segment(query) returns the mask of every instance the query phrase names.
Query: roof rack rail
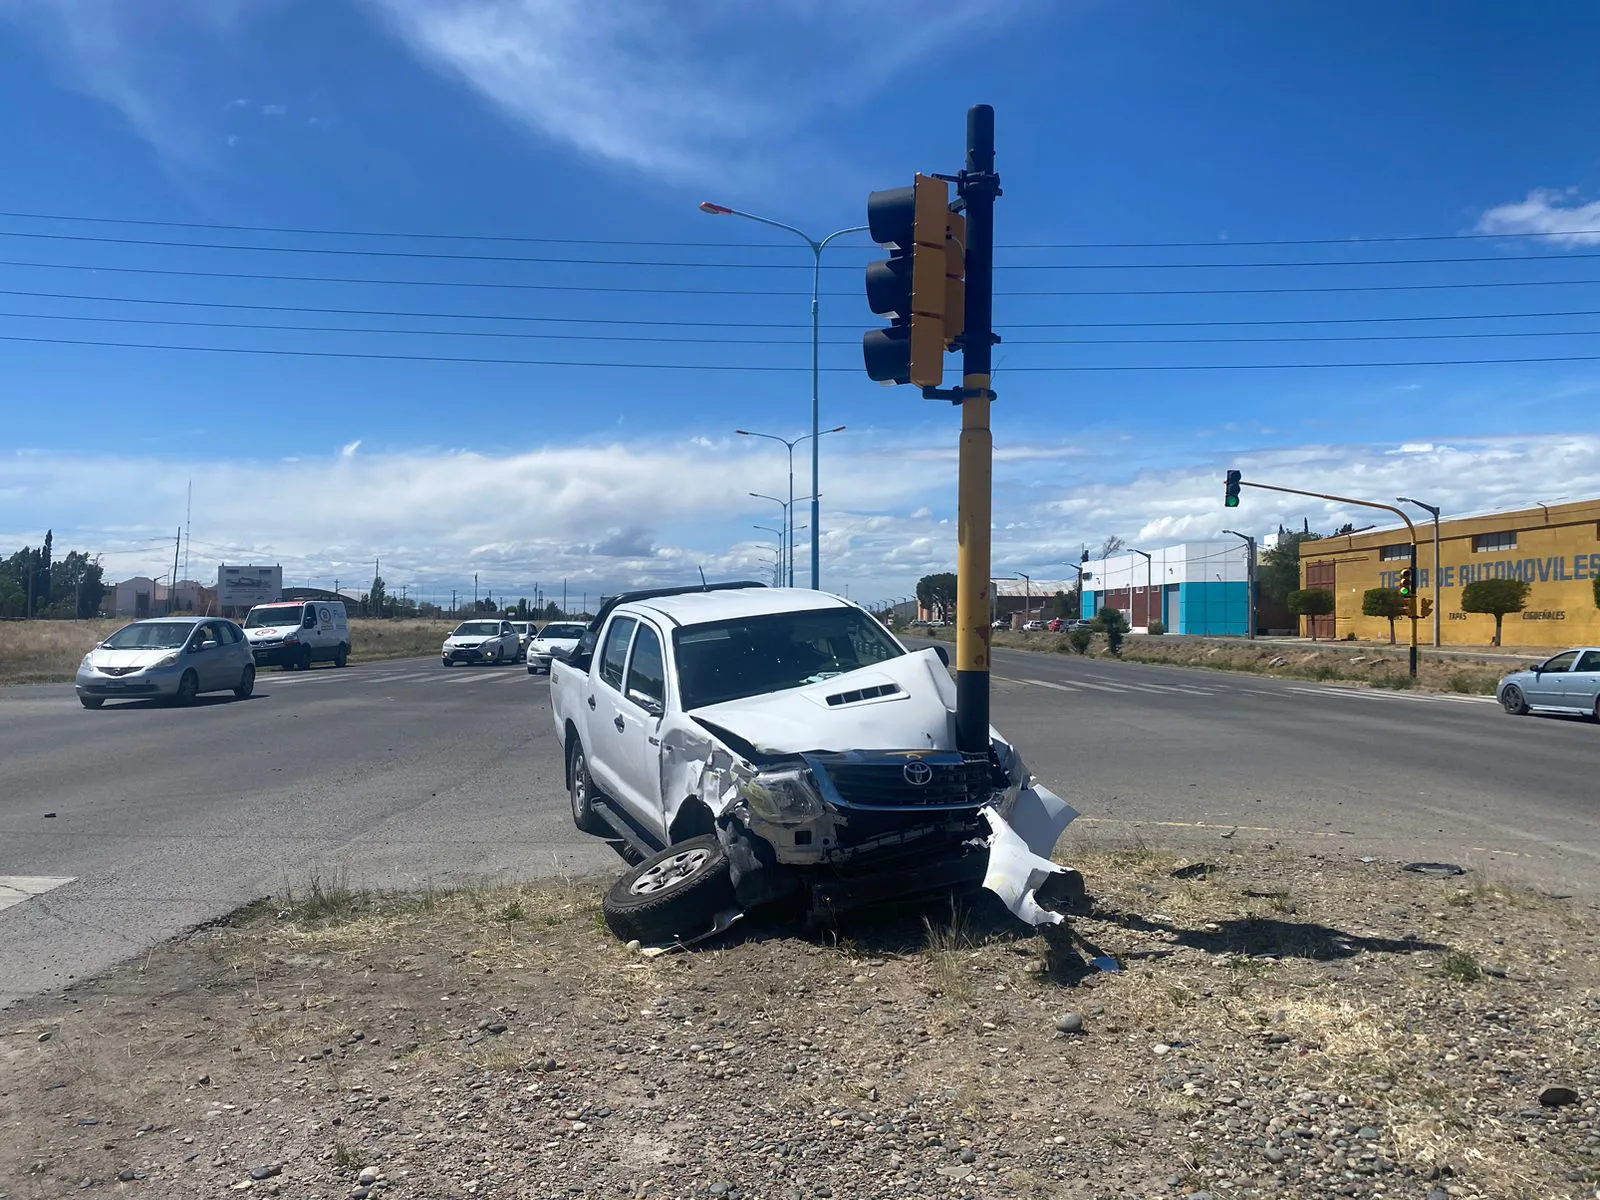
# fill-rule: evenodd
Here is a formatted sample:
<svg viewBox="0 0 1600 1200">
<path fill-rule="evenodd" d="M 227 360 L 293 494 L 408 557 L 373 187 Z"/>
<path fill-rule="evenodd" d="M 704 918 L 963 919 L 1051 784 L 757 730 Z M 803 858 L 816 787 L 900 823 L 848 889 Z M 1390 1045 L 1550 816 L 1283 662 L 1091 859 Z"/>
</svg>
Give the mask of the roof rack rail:
<svg viewBox="0 0 1600 1200">
<path fill-rule="evenodd" d="M 617 594 L 606 599 L 601 605 L 589 626 L 590 633 L 597 633 L 612 610 L 622 604 L 657 598 L 706 592 L 766 588 L 766 583 L 745 580 L 711 584 L 688 585 L 634 590 Z"/>
</svg>

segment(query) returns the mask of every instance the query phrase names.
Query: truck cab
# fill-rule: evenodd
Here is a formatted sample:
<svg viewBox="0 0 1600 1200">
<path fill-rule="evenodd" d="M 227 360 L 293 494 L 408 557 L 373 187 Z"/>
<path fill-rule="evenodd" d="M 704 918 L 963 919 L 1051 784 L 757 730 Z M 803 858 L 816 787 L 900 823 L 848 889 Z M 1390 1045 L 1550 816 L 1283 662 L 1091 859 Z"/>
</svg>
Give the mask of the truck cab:
<svg viewBox="0 0 1600 1200">
<path fill-rule="evenodd" d="M 337 601 L 316 600 L 261 604 L 251 608 L 244 621 L 243 628 L 257 667 L 275 665 L 287 670 L 308 670 L 314 662 L 328 661 L 338 668 L 346 667 L 351 647 L 349 624 L 344 603 Z"/>
</svg>

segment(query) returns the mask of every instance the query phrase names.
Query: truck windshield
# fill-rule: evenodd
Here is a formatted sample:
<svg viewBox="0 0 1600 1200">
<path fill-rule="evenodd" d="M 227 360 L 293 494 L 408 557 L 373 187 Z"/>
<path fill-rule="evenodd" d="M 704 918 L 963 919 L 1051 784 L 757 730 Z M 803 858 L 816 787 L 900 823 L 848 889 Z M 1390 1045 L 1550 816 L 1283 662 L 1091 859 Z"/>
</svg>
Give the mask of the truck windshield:
<svg viewBox="0 0 1600 1200">
<path fill-rule="evenodd" d="M 244 623 L 246 628 L 298 625 L 302 618 L 304 608 L 300 605 L 284 605 L 252 609 L 248 614 Z"/>
<path fill-rule="evenodd" d="M 905 652 L 870 618 L 854 608 L 767 615 L 677 629 L 674 634 L 681 700 L 686 710 L 799 687 L 898 657 Z"/>
</svg>

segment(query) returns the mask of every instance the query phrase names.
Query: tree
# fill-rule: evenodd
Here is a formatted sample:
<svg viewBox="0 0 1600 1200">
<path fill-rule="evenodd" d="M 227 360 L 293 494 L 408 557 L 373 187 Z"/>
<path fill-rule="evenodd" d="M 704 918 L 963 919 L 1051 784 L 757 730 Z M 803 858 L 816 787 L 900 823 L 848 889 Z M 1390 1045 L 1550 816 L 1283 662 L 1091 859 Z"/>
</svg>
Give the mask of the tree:
<svg viewBox="0 0 1600 1200">
<path fill-rule="evenodd" d="M 1286 605 L 1291 614 L 1312 618 L 1332 614 L 1335 610 L 1335 598 L 1332 592 L 1319 588 L 1292 591 L 1287 595 Z M 1313 620 L 1308 622 L 1312 640 L 1316 640 L 1316 627 Z"/>
<path fill-rule="evenodd" d="M 1054 595 L 1052 603 L 1052 616 L 1063 619 L 1077 619 L 1080 615 L 1081 609 L 1075 602 L 1074 593 L 1066 591 L 1057 591 Z"/>
<path fill-rule="evenodd" d="M 1503 616 L 1507 613 L 1523 611 L 1532 585 L 1525 581 L 1513 579 L 1486 579 L 1467 584 L 1462 593 L 1461 604 L 1462 611 L 1467 612 L 1492 614 L 1495 618 L 1494 646 L 1501 646 Z"/>
<path fill-rule="evenodd" d="M 1282 533 L 1276 545 L 1261 554 L 1257 571 L 1257 584 L 1262 596 L 1276 604 L 1286 604 L 1289 595 L 1299 589 L 1300 573 L 1300 547 L 1304 542 L 1320 539 L 1320 534 L 1309 532 Z"/>
<path fill-rule="evenodd" d="M 547 603 L 542 613 L 543 619 L 551 621 L 563 619 L 564 614 L 558 605 L 552 601 Z"/>
<path fill-rule="evenodd" d="M 32 608 L 28 615 L 31 619 L 42 609 L 48 607 L 51 599 L 51 572 L 53 545 L 53 531 L 47 530 L 43 545 L 33 558 L 33 584 L 30 595 Z"/>
<path fill-rule="evenodd" d="M 1101 544 L 1098 554 L 1099 560 L 1106 560 L 1124 548 L 1126 544 L 1125 540 L 1117 535 L 1109 535 Z"/>
<path fill-rule="evenodd" d="M 1363 595 L 1363 615 L 1388 619 L 1391 645 L 1396 643 L 1395 621 L 1406 614 L 1404 600 L 1397 589 L 1380 587 L 1365 591 Z"/>
<path fill-rule="evenodd" d="M 952 620 L 957 592 L 957 576 L 952 571 L 927 575 L 919 579 L 916 588 L 916 595 L 919 606 L 923 609 L 932 612 L 939 621 Z"/>
<path fill-rule="evenodd" d="M 380 574 L 375 576 L 365 601 L 368 617 L 382 617 L 385 613 L 388 598 L 385 583 Z"/>
<path fill-rule="evenodd" d="M 1094 624 L 1106 636 L 1109 650 L 1115 655 L 1119 654 L 1124 638 L 1130 627 L 1123 613 L 1114 607 L 1106 607 L 1099 610 L 1094 619 Z"/>
</svg>

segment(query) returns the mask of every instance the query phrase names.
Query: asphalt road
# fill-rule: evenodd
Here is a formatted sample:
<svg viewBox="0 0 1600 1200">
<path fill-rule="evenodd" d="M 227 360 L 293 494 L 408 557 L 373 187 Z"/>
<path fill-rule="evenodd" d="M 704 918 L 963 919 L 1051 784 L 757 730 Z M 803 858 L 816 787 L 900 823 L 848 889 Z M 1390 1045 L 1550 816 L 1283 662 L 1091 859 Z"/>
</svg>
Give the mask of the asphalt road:
<svg viewBox="0 0 1600 1200">
<path fill-rule="evenodd" d="M 82 711 L 68 686 L 0 689 L 0 1004 L 93 972 L 258 897 L 304 888 L 312 878 L 388 888 L 507 881 L 563 871 L 616 870 L 615 854 L 572 830 L 548 710 L 547 682 L 518 668 L 444 668 L 431 659 L 263 676 L 251 701 L 209 697 L 191 711 L 134 703 Z M 992 719 L 1017 745 L 1036 774 L 1082 810 L 1067 841 L 1177 843 L 1222 853 L 1275 845 L 1341 850 L 1391 859 L 1442 859 L 1564 890 L 1592 889 L 1600 878 L 1599 727 L 1577 718 L 1509 718 L 1484 699 L 1373 692 L 1191 670 L 997 650 Z"/>
</svg>

